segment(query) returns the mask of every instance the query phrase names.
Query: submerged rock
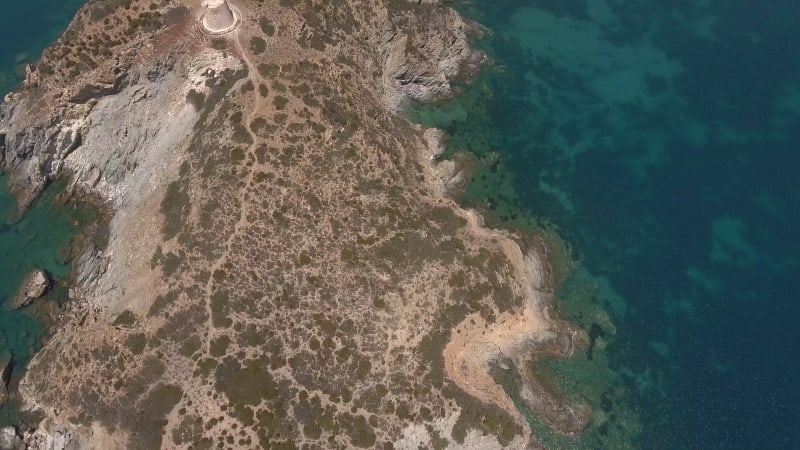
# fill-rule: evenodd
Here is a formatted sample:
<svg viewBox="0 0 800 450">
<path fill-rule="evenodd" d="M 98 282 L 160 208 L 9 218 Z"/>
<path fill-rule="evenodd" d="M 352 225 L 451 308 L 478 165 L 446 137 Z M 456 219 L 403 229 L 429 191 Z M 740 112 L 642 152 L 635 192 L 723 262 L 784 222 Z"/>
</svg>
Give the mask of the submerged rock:
<svg viewBox="0 0 800 450">
<path fill-rule="evenodd" d="M 45 271 L 41 270 L 36 270 L 28 275 L 25 279 L 19 291 L 12 301 L 10 307 L 12 309 L 19 309 L 29 305 L 46 294 L 51 286 L 51 280 Z"/>
</svg>

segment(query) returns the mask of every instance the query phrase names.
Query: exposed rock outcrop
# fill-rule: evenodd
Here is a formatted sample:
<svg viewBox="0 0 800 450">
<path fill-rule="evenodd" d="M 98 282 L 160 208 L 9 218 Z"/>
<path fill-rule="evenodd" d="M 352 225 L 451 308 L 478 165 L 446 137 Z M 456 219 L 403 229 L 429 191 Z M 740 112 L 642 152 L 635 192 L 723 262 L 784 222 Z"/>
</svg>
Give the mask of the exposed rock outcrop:
<svg viewBox="0 0 800 450">
<path fill-rule="evenodd" d="M 52 281 L 45 271 L 41 270 L 36 270 L 27 275 L 20 288 L 18 293 L 14 297 L 9 305 L 11 309 L 18 309 L 29 305 L 46 294 L 50 288 Z"/>
<path fill-rule="evenodd" d="M 69 316 L 32 362 L 19 390 L 27 405 L 48 417 L 26 441 L 39 447 L 142 448 L 228 445 L 243 448 L 290 446 L 319 448 L 452 446 L 466 448 L 525 448 L 536 443 L 526 422 L 488 370 L 500 360 L 526 361 L 521 354 L 540 341 L 570 346 L 579 341 L 569 326 L 550 315 L 546 264 L 536 246 L 521 245 L 518 236 L 485 229 L 475 215 L 460 208 L 447 194 L 461 188 L 469 177 L 454 162 L 435 163 L 443 148 L 443 134 L 411 125 L 396 114 L 407 101 L 437 102 L 454 95 L 452 84 L 483 59 L 467 45 L 472 26 L 438 2 L 363 0 L 320 2 L 238 0 L 242 26 L 223 36 L 210 36 L 201 29 L 200 2 L 132 0 L 130 9 L 95 0 L 84 7 L 66 34 L 36 66 L 40 82 L 26 86 L 0 107 L 0 128 L 5 134 L 5 166 L 24 207 L 51 178 L 70 174 L 73 188 L 101 197 L 111 211 L 108 246 L 86 244 L 78 258 Z M 556 432 L 571 433 L 574 427 L 562 427 L 557 414 L 551 424 Z M 542 391 L 520 370 L 517 382 Z M 89 89 L 111 80 L 119 80 L 113 90 Z M 561 405 L 556 397 L 546 393 L 549 405 Z M 539 356 L 565 353 L 548 348 Z"/>
<path fill-rule="evenodd" d="M 7 426 L 0 429 L 0 450 L 22 450 L 27 448 L 13 426 Z"/>
<path fill-rule="evenodd" d="M 381 46 L 385 52 L 385 62 L 382 69 L 385 94 L 387 105 L 391 110 L 400 111 L 405 102 L 412 101 L 423 103 L 431 103 L 446 100 L 453 96 L 451 82 L 458 77 L 468 78 L 475 73 L 485 57 L 482 52 L 474 50 L 469 46 L 468 38 L 479 33 L 477 26 L 466 22 L 452 9 L 439 9 L 447 12 L 436 15 L 437 27 L 420 27 L 408 34 L 389 32 Z"/>
<path fill-rule="evenodd" d="M 102 446 L 102 442 L 98 442 L 93 446 L 85 446 L 75 437 L 75 428 L 70 425 L 59 425 L 47 419 L 45 419 L 36 429 L 25 433 L 23 437 L 24 448 L 28 450 L 76 450 L 90 448 L 98 450 L 102 448 L 120 448 L 110 446 L 106 447 Z"/>
</svg>

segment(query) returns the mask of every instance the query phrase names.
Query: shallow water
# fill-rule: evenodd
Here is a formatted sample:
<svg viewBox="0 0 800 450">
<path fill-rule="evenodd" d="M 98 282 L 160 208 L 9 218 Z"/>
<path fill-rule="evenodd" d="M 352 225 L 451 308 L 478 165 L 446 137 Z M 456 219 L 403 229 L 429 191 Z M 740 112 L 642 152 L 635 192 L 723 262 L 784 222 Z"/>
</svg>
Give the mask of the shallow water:
<svg viewBox="0 0 800 450">
<path fill-rule="evenodd" d="M 24 64 L 36 61 L 44 48 L 50 45 L 65 29 L 76 12 L 87 1 L 83 0 L 27 0 L 3 2 L 3 14 L 0 14 L 0 27 L 5 35 L 0 41 L 0 100 L 9 91 L 14 89 L 21 80 L 20 76 L 24 74 Z"/>
<path fill-rule="evenodd" d="M 10 355 L 12 359 L 12 384 L 17 382 L 27 363 L 47 336 L 47 325 L 40 317 L 59 305 L 66 298 L 65 283 L 70 276 L 71 248 L 73 241 L 91 219 L 90 211 L 75 209 L 74 203 L 63 204 L 60 198 L 65 182 L 56 182 L 48 188 L 33 206 L 20 219 L 14 197 L 4 190 L 0 190 L 0 355 Z M 9 304 L 27 274 L 36 269 L 43 269 L 57 282 L 44 298 L 25 308 L 12 310 Z M 4 405 L 0 410 L 0 425 L 16 420 L 15 406 L 10 404 L 10 410 Z M 0 183 L 5 184 L 5 177 L 0 177 Z"/>
<path fill-rule="evenodd" d="M 31 315 L 32 307 L 14 311 L 7 311 L 7 302 L 14 296 L 24 276 L 34 269 L 43 269 L 56 278 L 69 278 L 69 244 L 81 230 L 86 214 L 55 201 L 63 186 L 58 183 L 52 185 L 24 216 L 19 217 L 15 200 L 6 190 L 5 177 L 0 176 L 0 355 L 11 354 L 13 359 L 12 383 L 16 382 L 33 353 L 40 347 L 46 335 L 45 325 Z M 61 34 L 84 0 L 29 0 L 22 2 L 10 2 L 4 5 L 0 21 L 5 37 L 0 40 L 0 99 L 18 85 L 24 72 L 24 64 L 35 61 L 43 49 Z M 0 425 L 17 422 L 14 403 L 0 407 Z M 48 296 L 53 301 L 58 301 L 66 293 L 57 289 Z"/>
<path fill-rule="evenodd" d="M 594 423 L 580 439 L 547 438 L 552 448 L 793 448 L 800 437 L 800 387 L 800 333 L 796 324 L 800 311 L 800 244 L 795 235 L 800 218 L 800 152 L 800 6 L 794 3 L 717 0 L 662 2 L 595 0 L 474 1 L 459 8 L 490 30 L 481 43 L 493 59 L 479 80 L 458 99 L 438 108 L 411 109 L 417 120 L 442 127 L 452 135 L 449 152 L 471 151 L 485 158 L 464 203 L 488 206 L 498 221 L 554 230 L 567 241 L 577 262 L 559 292 L 558 308 L 596 337 L 592 351 L 570 362 L 550 362 L 546 371 L 572 401 L 589 403 L 596 412 Z"/>
<path fill-rule="evenodd" d="M 800 388 L 800 333 L 797 329 L 800 247 L 794 233 L 800 220 L 800 152 L 800 7 L 791 1 L 679 0 L 670 2 L 605 0 L 476 0 L 459 8 L 492 30 L 481 43 L 495 61 L 462 97 L 442 108 L 417 112 L 420 121 L 442 126 L 453 136 L 450 151 L 470 150 L 486 160 L 464 203 L 489 206 L 499 221 L 556 231 L 569 244 L 576 262 L 560 261 L 574 269 L 559 291 L 558 309 L 589 331 L 595 345 L 572 361 L 547 363 L 546 378 L 560 387 L 568 401 L 592 405 L 596 417 L 580 439 L 546 436 L 550 448 L 621 448 L 676 449 L 792 448 L 800 438 Z M 42 199 L 23 221 L 12 225 L 0 220 L 0 297 L 10 295 L 27 269 L 40 266 L 65 276 L 68 269 L 56 257 L 74 234 L 66 220 L 70 212 L 51 208 L 52 200 Z M 0 95 L 17 85 L 23 62 L 31 60 L 62 31 L 82 1 L 32 0 L 7 4 L 0 19 L 6 38 L 0 40 Z M 0 313 L 1 344 L 24 356 L 41 343 L 41 328 L 22 313 Z M 0 217 L 8 217 L 11 198 L 0 192 Z"/>
</svg>

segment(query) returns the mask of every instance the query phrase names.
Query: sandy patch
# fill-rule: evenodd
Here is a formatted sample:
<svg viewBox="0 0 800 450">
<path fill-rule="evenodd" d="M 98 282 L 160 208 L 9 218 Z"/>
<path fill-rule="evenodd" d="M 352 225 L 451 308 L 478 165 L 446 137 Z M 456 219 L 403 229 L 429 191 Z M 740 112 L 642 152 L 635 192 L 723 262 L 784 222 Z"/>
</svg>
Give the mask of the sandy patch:
<svg viewBox="0 0 800 450">
<path fill-rule="evenodd" d="M 468 212 L 469 228 L 471 233 L 480 239 L 494 242 L 501 247 L 513 266 L 520 289 L 527 300 L 523 310 L 499 314 L 494 323 L 489 323 L 477 313 L 470 314 L 452 331 L 451 338 L 444 351 L 445 366 L 448 377 L 469 394 L 485 402 L 492 403 L 506 410 L 522 424 L 526 423 L 511 399 L 489 374 L 489 364 L 502 359 L 515 359 L 524 347 L 553 336 L 553 325 L 544 308 L 548 294 L 542 290 L 544 279 L 542 265 L 538 255 L 524 255 L 518 244 L 503 234 L 483 227 L 479 216 L 473 212 Z"/>
</svg>

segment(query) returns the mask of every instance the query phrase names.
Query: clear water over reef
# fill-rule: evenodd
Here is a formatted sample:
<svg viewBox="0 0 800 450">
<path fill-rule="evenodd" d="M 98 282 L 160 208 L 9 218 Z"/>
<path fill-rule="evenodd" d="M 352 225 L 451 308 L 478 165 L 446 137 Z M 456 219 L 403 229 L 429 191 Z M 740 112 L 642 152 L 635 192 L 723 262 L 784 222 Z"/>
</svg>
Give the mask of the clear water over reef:
<svg viewBox="0 0 800 450">
<path fill-rule="evenodd" d="M 70 244 L 81 227 L 83 213 L 63 204 L 58 198 L 63 189 L 63 181 L 48 188 L 34 206 L 20 219 L 17 211 L 15 198 L 7 192 L 0 190 L 0 270 L 0 317 L 0 352 L 10 351 L 16 359 L 27 359 L 39 345 L 43 330 L 30 315 L 26 314 L 27 309 L 9 311 L 9 302 L 15 294 L 24 277 L 34 269 L 43 269 L 54 278 L 65 279 L 69 277 Z M 5 183 L 5 177 L 0 177 L 0 183 Z"/>
<path fill-rule="evenodd" d="M 26 214 L 20 218 L 14 197 L 6 191 L 5 177 L 0 175 L 0 357 L 11 354 L 13 360 L 12 383 L 16 382 L 31 354 L 40 347 L 46 334 L 45 325 L 35 318 L 41 311 L 36 312 L 37 306 L 11 311 L 8 303 L 17 291 L 24 276 L 34 269 L 45 269 L 52 277 L 65 279 L 69 276 L 69 245 L 80 230 L 85 214 L 58 200 L 59 195 L 63 189 L 63 183 L 56 183 L 50 187 Z M 24 72 L 24 64 L 35 61 L 43 49 L 61 34 L 84 0 L 28 0 L 20 2 L 7 2 L 0 17 L 4 38 L 0 40 L 0 99 L 18 85 Z M 0 425 L 17 422 L 14 401 L 0 407 Z M 62 290 L 55 290 L 50 295 L 51 300 L 56 301 L 65 294 Z"/>
<path fill-rule="evenodd" d="M 410 112 L 419 122 L 442 127 L 452 136 L 449 152 L 470 151 L 483 158 L 464 203 L 487 206 L 497 222 L 555 230 L 568 244 L 577 263 L 558 293 L 558 308 L 588 331 L 594 345 L 573 361 L 547 363 L 544 371 L 571 401 L 584 401 L 595 409 L 595 420 L 581 439 L 545 438 L 552 448 L 738 449 L 795 447 L 800 439 L 800 326 L 800 240 L 796 239 L 800 213 L 800 6 L 793 1 L 685 0 L 666 2 L 625 0 L 473 0 L 457 8 L 489 29 L 480 44 L 493 58 L 483 75 L 456 100 L 435 108 L 414 108 Z"/>
<path fill-rule="evenodd" d="M 91 212 L 76 208 L 73 201 L 66 202 L 62 194 L 66 182 L 60 181 L 50 186 L 30 209 L 21 218 L 16 206 L 16 199 L 4 190 L 0 190 L 0 356 L 5 362 L 10 356 L 12 365 L 11 384 L 16 383 L 23 372 L 27 362 L 40 347 L 47 334 L 47 324 L 43 321 L 66 297 L 64 282 L 70 275 L 73 241 L 91 217 Z M 46 270 L 50 278 L 57 281 L 45 297 L 29 306 L 16 310 L 10 305 L 25 276 L 34 270 Z M 16 406 L 12 402 L 0 407 L 0 425 L 16 421 Z M 5 186 L 5 177 L 0 175 L 0 183 Z"/>
</svg>

